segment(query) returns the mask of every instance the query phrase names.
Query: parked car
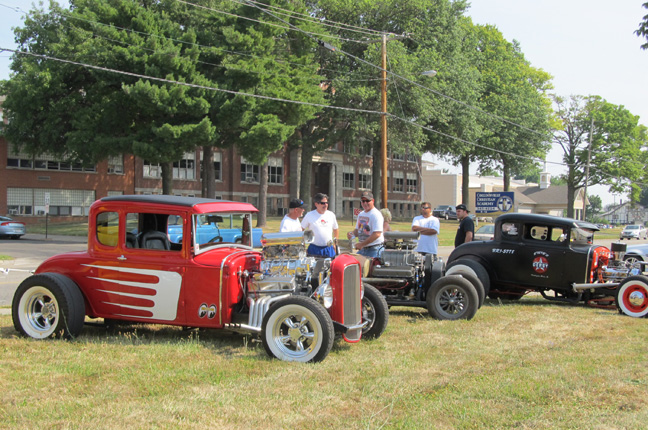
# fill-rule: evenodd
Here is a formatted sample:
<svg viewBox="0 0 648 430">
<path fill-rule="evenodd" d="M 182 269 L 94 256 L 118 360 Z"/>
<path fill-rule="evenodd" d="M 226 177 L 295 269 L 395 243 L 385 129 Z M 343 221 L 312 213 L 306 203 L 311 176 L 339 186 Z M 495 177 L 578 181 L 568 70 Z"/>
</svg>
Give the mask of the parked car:
<svg viewBox="0 0 648 430">
<path fill-rule="evenodd" d="M 492 240 L 493 240 L 494 236 L 494 225 L 492 224 L 486 224 L 488 225 L 484 225 L 477 230 L 474 235 L 473 240 L 477 241 Z"/>
<path fill-rule="evenodd" d="M 409 306 L 426 308 L 432 317 L 442 320 L 471 319 L 482 304 L 486 293 L 481 282 L 473 274 L 459 273 L 445 274 L 445 265 L 441 260 L 434 261 L 432 254 L 424 256 L 415 251 L 420 232 L 384 232 L 385 242 L 380 257 L 369 259 L 355 254 L 363 266 L 363 283 L 365 287 L 373 286 L 385 297 L 388 306 Z"/>
<path fill-rule="evenodd" d="M 80 334 L 86 317 L 103 318 L 104 322 L 121 321 L 231 330 L 259 335 L 268 355 L 287 361 L 321 361 L 328 355 L 337 332 L 348 343 L 358 342 L 362 336 L 378 338 L 385 329 L 388 318 L 387 304 L 376 290 L 361 284 L 360 267 L 357 260 L 345 254 L 332 260 L 305 257 L 306 246 L 312 241 L 312 232 L 265 234 L 263 253 L 252 249 L 252 214 L 258 210 L 247 203 L 163 195 L 107 196 L 90 207 L 87 251 L 62 254 L 44 261 L 16 290 L 12 304 L 13 324 L 20 334 L 38 339 L 57 337 L 74 338 Z M 206 216 L 240 219 L 241 241 L 214 240 L 202 243 L 195 231 Z M 176 244 L 168 240 L 168 222 L 175 217 L 181 218 L 182 237 Z"/>
<path fill-rule="evenodd" d="M 438 218 L 447 220 L 451 219 L 456 220 L 457 218 L 455 207 L 450 205 L 438 205 L 432 212 L 433 216 Z"/>
<path fill-rule="evenodd" d="M 244 218 L 242 215 L 226 214 L 212 215 L 205 214 L 198 216 L 195 233 L 198 243 L 203 244 L 212 242 L 225 243 L 241 243 L 242 239 L 242 233 L 241 226 Z M 170 218 L 167 232 L 171 243 L 180 243 L 182 240 L 183 229 L 181 217 Z M 251 233 L 252 235 L 252 246 L 259 249 L 262 245 L 261 240 L 263 233 L 262 228 L 253 228 Z"/>
<path fill-rule="evenodd" d="M 632 263 L 640 261 L 648 262 L 648 244 L 638 244 L 636 245 L 628 245 L 624 257 L 624 261 L 628 261 Z"/>
<path fill-rule="evenodd" d="M 627 239 L 644 239 L 644 240 L 648 239 L 648 230 L 642 225 L 626 225 L 620 234 L 620 240 Z"/>
<path fill-rule="evenodd" d="M 455 249 L 448 258 L 446 273 L 458 267 L 475 274 L 482 282 L 489 297 L 515 300 L 532 291 L 539 292 L 545 299 L 573 302 L 585 302 L 591 305 L 615 305 L 624 314 L 636 317 L 648 315 L 648 277 L 644 274 L 645 266 L 638 262 L 626 261 L 626 243 L 612 243 L 610 248 L 593 244 L 593 235 L 599 229 L 596 225 L 582 221 L 545 215 L 513 213 L 499 216 L 495 222 L 494 241 L 464 243 Z"/>
<path fill-rule="evenodd" d="M 0 216 L 0 237 L 9 237 L 12 239 L 18 239 L 26 233 L 26 229 L 25 224 L 21 222 L 15 221 L 11 218 L 3 216 Z"/>
</svg>

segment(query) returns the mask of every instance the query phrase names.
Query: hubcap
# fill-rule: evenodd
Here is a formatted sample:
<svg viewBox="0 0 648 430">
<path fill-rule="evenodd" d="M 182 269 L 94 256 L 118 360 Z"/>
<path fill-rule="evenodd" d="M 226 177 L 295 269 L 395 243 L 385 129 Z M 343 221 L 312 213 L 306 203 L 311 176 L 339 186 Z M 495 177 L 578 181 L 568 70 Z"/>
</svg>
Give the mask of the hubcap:
<svg viewBox="0 0 648 430">
<path fill-rule="evenodd" d="M 641 291 L 634 291 L 628 296 L 628 301 L 632 306 L 637 307 L 641 307 L 644 303 L 646 299 L 646 298 L 645 294 Z"/>
</svg>

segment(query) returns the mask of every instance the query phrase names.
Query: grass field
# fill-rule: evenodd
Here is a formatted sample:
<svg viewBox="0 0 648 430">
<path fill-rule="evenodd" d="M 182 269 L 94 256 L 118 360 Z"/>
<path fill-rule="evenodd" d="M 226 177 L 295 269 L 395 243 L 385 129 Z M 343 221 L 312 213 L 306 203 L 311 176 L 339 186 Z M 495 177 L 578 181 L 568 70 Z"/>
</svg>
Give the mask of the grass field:
<svg viewBox="0 0 648 430">
<path fill-rule="evenodd" d="M 532 297 L 513 303 L 488 300 L 472 321 L 437 321 L 428 317 L 424 309 L 393 307 L 385 335 L 374 341 L 351 345 L 338 340 L 328 358 L 319 364 L 297 364 L 268 359 L 262 346 L 246 337 L 219 331 L 189 331 L 163 326 L 133 326 L 114 331 L 88 325 L 76 341 L 38 341 L 18 338 L 9 316 L 0 316 L 0 428 L 111 429 L 143 428 L 236 429 L 469 429 L 493 428 L 550 429 L 644 429 L 648 420 L 647 320 L 622 317 L 614 311 L 556 304 Z"/>
</svg>

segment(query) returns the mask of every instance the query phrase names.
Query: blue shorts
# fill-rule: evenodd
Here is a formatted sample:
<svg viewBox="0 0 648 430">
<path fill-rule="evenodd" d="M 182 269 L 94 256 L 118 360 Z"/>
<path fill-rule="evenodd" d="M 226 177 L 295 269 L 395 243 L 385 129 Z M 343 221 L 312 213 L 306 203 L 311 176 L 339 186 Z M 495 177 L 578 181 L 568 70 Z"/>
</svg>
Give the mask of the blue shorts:
<svg viewBox="0 0 648 430">
<path fill-rule="evenodd" d="M 379 257 L 381 253 L 380 251 L 382 250 L 381 245 L 374 245 L 376 246 L 372 246 L 364 247 L 358 251 L 358 255 L 359 254 L 363 256 L 371 258 L 375 257 Z"/>
<path fill-rule="evenodd" d="M 310 244 L 307 250 L 307 254 L 313 256 L 323 257 L 334 258 L 336 254 L 334 246 L 319 246 L 312 244 Z"/>
</svg>

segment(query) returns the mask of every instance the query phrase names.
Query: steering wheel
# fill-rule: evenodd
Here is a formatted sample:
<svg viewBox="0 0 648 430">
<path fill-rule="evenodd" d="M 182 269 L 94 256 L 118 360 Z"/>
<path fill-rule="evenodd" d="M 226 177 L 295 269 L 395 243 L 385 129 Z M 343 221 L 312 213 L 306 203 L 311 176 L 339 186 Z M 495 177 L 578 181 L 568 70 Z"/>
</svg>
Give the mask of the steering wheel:
<svg viewBox="0 0 648 430">
<path fill-rule="evenodd" d="M 223 241 L 223 240 L 222 236 L 218 235 L 214 237 L 207 242 L 208 244 L 215 243 L 219 243 Z"/>
</svg>

